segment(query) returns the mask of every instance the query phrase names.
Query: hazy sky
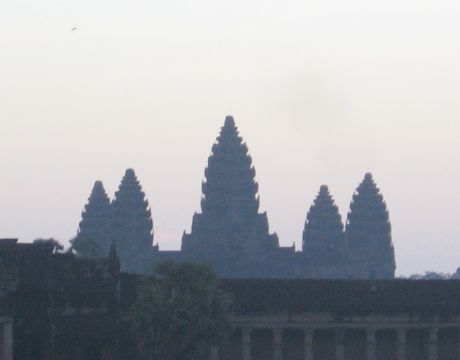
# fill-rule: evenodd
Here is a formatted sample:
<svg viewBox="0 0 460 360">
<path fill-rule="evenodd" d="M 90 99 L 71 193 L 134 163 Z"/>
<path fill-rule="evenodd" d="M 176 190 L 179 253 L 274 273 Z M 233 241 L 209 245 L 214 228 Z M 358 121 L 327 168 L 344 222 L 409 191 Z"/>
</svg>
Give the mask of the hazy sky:
<svg viewBox="0 0 460 360">
<path fill-rule="evenodd" d="M 76 232 L 80 215 L 95 180 L 101 180 L 112 197 L 127 166 L 135 168 L 152 208 L 156 240 L 162 249 L 178 249 L 183 230 L 189 231 L 193 213 L 199 210 L 202 175 L 212 146 L 227 113 L 232 113 L 253 157 L 260 189 L 262 211 L 267 211 L 271 229 L 279 234 L 282 245 L 296 244 L 299 249 L 306 214 L 321 184 L 328 184 L 345 220 L 352 194 L 367 170 L 372 172 L 387 202 L 390 212 L 399 274 L 407 275 L 426 270 L 453 272 L 460 264 L 460 122 L 460 1 L 433 0 L 300 0 L 164 1 L 140 0 L 0 0 L 0 237 L 17 237 L 26 242 L 38 237 L 54 237 L 66 243 Z"/>
</svg>

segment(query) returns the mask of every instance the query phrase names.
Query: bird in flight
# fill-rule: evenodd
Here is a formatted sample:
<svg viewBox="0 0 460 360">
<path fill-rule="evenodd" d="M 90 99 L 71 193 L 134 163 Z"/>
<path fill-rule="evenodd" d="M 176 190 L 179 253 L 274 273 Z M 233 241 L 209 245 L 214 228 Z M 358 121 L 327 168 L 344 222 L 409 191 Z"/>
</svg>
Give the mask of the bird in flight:
<svg viewBox="0 0 460 360">
<path fill-rule="evenodd" d="M 77 30 L 77 27 L 75 26 L 71 28 L 71 30 L 72 32 Z"/>
</svg>

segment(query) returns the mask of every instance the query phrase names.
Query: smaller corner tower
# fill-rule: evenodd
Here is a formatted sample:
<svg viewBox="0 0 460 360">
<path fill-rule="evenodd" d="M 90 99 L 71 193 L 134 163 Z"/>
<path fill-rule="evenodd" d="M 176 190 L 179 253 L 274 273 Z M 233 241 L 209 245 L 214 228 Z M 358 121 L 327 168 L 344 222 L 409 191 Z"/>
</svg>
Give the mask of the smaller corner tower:
<svg viewBox="0 0 460 360">
<path fill-rule="evenodd" d="M 355 278 L 388 279 L 394 278 L 396 265 L 394 251 L 391 234 L 391 225 L 389 219 L 389 214 L 384 200 L 371 174 L 367 173 L 357 189 L 353 197 L 348 215 L 346 227 L 346 232 L 348 247 L 348 271 L 350 277 Z"/>
<path fill-rule="evenodd" d="M 342 278 L 346 277 L 345 266 L 345 237 L 343 229 L 343 225 L 339 211 L 326 185 L 322 185 L 316 198 L 308 213 L 303 233 L 303 241 L 302 246 L 303 258 L 307 268 L 306 273 L 307 277 L 320 278 Z"/>
<path fill-rule="evenodd" d="M 101 181 L 96 181 L 94 185 L 90 196 L 87 203 L 84 208 L 76 237 L 72 242 L 75 251 L 82 256 L 103 256 L 108 254 L 110 246 L 109 224 L 110 214 L 110 200 Z"/>
<path fill-rule="evenodd" d="M 150 207 L 140 184 L 133 169 L 127 169 L 119 187 L 111 204 L 110 232 L 111 236 L 111 240 L 115 243 L 118 253 L 122 270 L 130 272 L 141 272 L 145 271 L 153 252 L 153 224 Z"/>
</svg>

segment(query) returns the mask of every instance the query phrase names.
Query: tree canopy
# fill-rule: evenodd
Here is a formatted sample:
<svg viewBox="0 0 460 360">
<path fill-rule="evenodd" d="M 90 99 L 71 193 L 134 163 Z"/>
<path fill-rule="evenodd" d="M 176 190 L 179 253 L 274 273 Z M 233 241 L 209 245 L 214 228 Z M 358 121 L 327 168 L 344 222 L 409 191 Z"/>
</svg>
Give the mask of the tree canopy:
<svg viewBox="0 0 460 360">
<path fill-rule="evenodd" d="M 134 306 L 134 324 L 136 335 L 140 342 L 140 350 L 144 359 L 153 360 L 192 360 L 205 358 L 210 346 L 219 344 L 225 337 L 227 329 L 227 316 L 228 302 L 218 286 L 216 277 L 208 266 L 189 263 L 178 263 L 166 262 L 158 266 L 155 270 L 154 276 L 146 279 L 139 292 L 137 301 Z"/>
<path fill-rule="evenodd" d="M 103 252 L 100 243 L 94 239 L 90 238 L 80 237 L 78 236 L 70 240 L 71 248 L 70 246 L 70 251 L 74 253 L 78 256 L 85 257 L 94 257 L 103 256 Z"/>
<path fill-rule="evenodd" d="M 33 241 L 34 244 L 48 244 L 53 246 L 53 253 L 59 252 L 63 252 L 64 250 L 64 246 L 57 240 L 53 238 L 44 239 L 42 238 L 38 238 Z"/>
</svg>

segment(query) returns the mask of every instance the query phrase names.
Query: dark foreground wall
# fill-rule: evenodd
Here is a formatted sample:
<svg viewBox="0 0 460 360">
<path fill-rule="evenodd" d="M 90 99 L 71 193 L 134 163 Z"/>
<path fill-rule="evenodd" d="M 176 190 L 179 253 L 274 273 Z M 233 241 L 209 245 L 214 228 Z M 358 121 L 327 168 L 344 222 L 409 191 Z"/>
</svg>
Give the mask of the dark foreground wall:
<svg viewBox="0 0 460 360">
<path fill-rule="evenodd" d="M 81 359 L 90 360 L 115 359 L 117 354 L 118 328 L 118 303 L 119 267 L 117 258 L 80 259 L 70 254 L 54 254 L 52 245 L 44 243 L 38 244 L 19 244 L 14 240 L 0 240 L 0 259 L 1 279 L 0 286 L 7 289 L 0 292 L 0 326 L 4 318 L 11 318 L 13 323 L 12 340 L 12 351 L 16 360 L 73 360 Z M 0 351 L 0 360 L 12 360 L 12 356 L 5 354 L 4 346 Z M 4 337 L 5 324 L 0 330 L 0 337 Z"/>
<path fill-rule="evenodd" d="M 221 286 L 232 301 L 231 317 L 232 333 L 228 341 L 217 348 L 210 349 L 210 359 L 247 360 L 391 360 L 460 360 L 460 281 L 452 280 L 435 281 L 405 280 L 337 280 L 221 279 Z M 18 244 L 14 241 L 0 241 L 0 267 L 2 271 L 0 289 L 0 360 L 12 360 L 4 350 L 10 340 L 8 326 L 13 325 L 12 341 L 15 360 L 138 360 L 136 341 L 130 331 L 130 308 L 136 297 L 136 291 L 141 280 L 139 276 L 120 273 L 117 258 L 80 259 L 70 255 L 53 253 L 53 248 L 45 244 Z"/>
</svg>

